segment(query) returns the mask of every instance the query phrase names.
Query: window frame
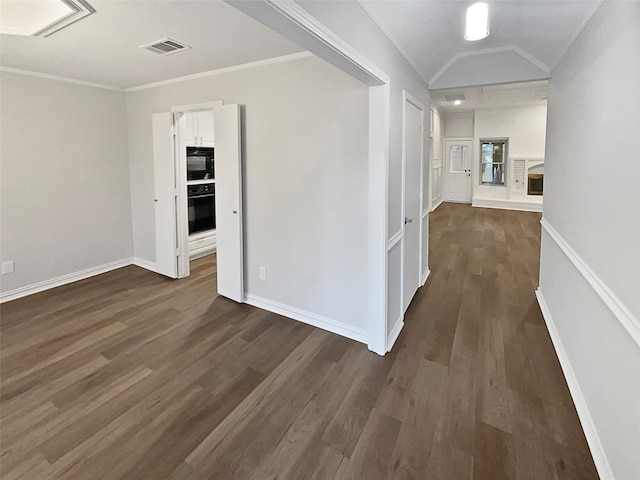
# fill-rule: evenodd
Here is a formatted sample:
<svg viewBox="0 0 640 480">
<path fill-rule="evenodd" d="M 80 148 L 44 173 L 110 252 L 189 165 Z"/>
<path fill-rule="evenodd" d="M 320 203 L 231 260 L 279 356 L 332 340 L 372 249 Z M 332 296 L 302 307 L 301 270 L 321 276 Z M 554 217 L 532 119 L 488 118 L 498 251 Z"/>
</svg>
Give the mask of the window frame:
<svg viewBox="0 0 640 480">
<path fill-rule="evenodd" d="M 479 138 L 479 173 L 478 177 L 479 185 L 483 186 L 508 187 L 508 167 L 509 137 L 490 137 L 488 138 Z M 493 144 L 498 143 L 504 143 L 504 147 L 503 162 L 483 162 L 483 152 L 482 147 L 484 143 L 489 143 Z M 503 183 L 487 182 L 482 182 L 483 166 L 488 164 L 495 165 L 493 164 L 502 165 L 503 173 Z"/>
</svg>

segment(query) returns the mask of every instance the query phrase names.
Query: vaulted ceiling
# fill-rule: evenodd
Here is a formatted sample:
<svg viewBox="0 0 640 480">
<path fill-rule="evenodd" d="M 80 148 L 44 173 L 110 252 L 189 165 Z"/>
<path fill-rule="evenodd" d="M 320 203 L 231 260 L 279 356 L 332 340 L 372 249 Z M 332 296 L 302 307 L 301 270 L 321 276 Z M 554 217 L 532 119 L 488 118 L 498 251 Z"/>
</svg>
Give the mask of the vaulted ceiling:
<svg viewBox="0 0 640 480">
<path fill-rule="evenodd" d="M 601 4 L 603 0 L 530 0 L 518 1 L 514 0 L 488 1 L 490 8 L 490 36 L 474 43 L 463 39 L 466 8 L 474 1 L 412 0 L 360 0 L 361 4 L 382 30 L 409 61 L 431 88 L 441 88 L 511 82 L 548 78 L 550 72 Z"/>
</svg>

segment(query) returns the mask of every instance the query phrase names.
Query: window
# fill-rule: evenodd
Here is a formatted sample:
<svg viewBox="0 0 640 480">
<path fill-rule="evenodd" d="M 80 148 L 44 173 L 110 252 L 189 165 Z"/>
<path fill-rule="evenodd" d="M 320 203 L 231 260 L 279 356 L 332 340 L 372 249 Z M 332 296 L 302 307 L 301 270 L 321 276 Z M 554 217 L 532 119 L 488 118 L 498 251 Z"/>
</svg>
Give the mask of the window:
<svg viewBox="0 0 640 480">
<path fill-rule="evenodd" d="M 508 144 L 508 139 L 480 139 L 481 163 L 481 169 L 480 182 L 484 185 L 505 185 Z"/>
<path fill-rule="evenodd" d="M 450 148 L 450 173 L 463 173 L 467 172 L 468 168 L 467 157 L 467 146 L 459 145 L 452 145 Z"/>
</svg>

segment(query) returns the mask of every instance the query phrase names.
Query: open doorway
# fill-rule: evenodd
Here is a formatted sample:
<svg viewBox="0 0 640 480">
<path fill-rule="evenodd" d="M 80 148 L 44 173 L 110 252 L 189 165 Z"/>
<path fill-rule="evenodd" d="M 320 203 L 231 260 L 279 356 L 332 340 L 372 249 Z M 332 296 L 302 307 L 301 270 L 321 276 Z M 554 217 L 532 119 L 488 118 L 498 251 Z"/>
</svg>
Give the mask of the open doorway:
<svg viewBox="0 0 640 480">
<path fill-rule="evenodd" d="M 170 113 L 153 114 L 154 142 L 154 171 L 157 272 L 172 278 L 183 278 L 190 274 L 190 261 L 216 253 L 218 293 L 239 302 L 243 301 L 244 291 L 243 280 L 242 187 L 240 139 L 240 106 L 235 104 L 223 106 L 221 101 L 173 107 Z"/>
</svg>

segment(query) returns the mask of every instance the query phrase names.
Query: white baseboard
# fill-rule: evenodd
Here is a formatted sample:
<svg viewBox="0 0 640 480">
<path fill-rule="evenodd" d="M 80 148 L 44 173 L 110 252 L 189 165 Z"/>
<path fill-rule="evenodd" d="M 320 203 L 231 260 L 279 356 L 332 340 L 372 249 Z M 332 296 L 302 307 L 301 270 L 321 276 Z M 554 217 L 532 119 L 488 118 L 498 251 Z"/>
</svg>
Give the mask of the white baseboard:
<svg viewBox="0 0 640 480">
<path fill-rule="evenodd" d="M 284 304 L 254 295 L 250 294 L 245 294 L 245 303 L 280 315 L 288 317 L 327 331 L 367 344 L 367 333 L 363 330 L 354 328 L 347 324 Z"/>
<path fill-rule="evenodd" d="M 432 208 L 431 210 L 432 212 L 436 210 L 444 201 L 441 197 L 435 204 Z"/>
<path fill-rule="evenodd" d="M 541 202 L 522 201 L 502 199 L 494 199 L 474 197 L 472 201 L 472 207 L 500 209 L 524 211 L 537 212 L 543 212 L 543 203 Z"/>
<path fill-rule="evenodd" d="M 158 273 L 157 269 L 157 265 L 155 262 L 151 262 L 147 260 L 142 259 L 138 257 L 133 257 L 132 262 L 135 265 L 140 267 L 151 271 L 155 273 Z"/>
<path fill-rule="evenodd" d="M 422 276 L 421 281 L 421 286 L 424 286 L 427 280 L 431 273 L 429 269 L 427 269 Z"/>
<path fill-rule="evenodd" d="M 132 264 L 132 259 L 131 257 L 111 262 L 101 265 L 40 282 L 5 292 L 0 295 L 0 303 L 2 303 L 20 298 L 47 290 L 53 288 L 78 281 Z"/>
<path fill-rule="evenodd" d="M 397 339 L 404 325 L 403 318 L 402 316 L 397 319 L 396 323 L 393 328 L 387 339 L 387 352 L 391 351 L 391 350 Z"/>
<path fill-rule="evenodd" d="M 214 253 L 218 250 L 217 249 L 216 245 L 210 245 L 208 246 L 202 247 L 198 249 L 194 250 L 189 253 L 189 260 L 195 260 Z"/>
<path fill-rule="evenodd" d="M 613 473 L 585 399 L 567 354 L 548 306 L 540 289 L 536 289 L 536 294 L 543 316 L 572 397 L 592 455 L 601 480 L 615 480 Z"/>
</svg>

